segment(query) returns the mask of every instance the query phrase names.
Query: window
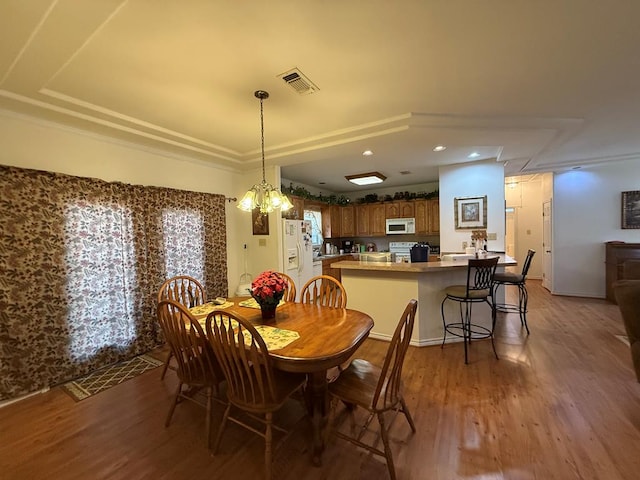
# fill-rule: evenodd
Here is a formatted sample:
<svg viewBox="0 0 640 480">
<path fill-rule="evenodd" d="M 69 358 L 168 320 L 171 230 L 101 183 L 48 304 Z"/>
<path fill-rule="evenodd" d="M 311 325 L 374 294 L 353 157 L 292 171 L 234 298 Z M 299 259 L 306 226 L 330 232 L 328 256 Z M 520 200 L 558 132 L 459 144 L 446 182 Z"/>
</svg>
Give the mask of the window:
<svg viewBox="0 0 640 480">
<path fill-rule="evenodd" d="M 79 201 L 65 207 L 65 261 L 69 341 L 68 356 L 75 361 L 87 361 L 104 349 L 113 348 L 125 351 L 138 335 L 135 322 L 137 305 L 135 298 L 137 281 L 136 256 L 133 238 L 134 232 L 131 212 L 128 208 L 109 203 L 94 203 Z"/>
<path fill-rule="evenodd" d="M 312 238 L 312 244 L 315 246 L 321 246 L 323 242 L 322 229 L 322 216 L 320 211 L 310 210 L 304 210 L 304 220 L 310 221 L 312 230 L 311 234 Z"/>
<path fill-rule="evenodd" d="M 187 274 L 197 279 L 206 287 L 204 266 L 205 262 L 205 232 L 204 219 L 202 213 L 196 210 L 176 209 L 164 209 L 162 215 L 165 263 L 165 274 L 167 279 L 174 276 Z"/>
</svg>

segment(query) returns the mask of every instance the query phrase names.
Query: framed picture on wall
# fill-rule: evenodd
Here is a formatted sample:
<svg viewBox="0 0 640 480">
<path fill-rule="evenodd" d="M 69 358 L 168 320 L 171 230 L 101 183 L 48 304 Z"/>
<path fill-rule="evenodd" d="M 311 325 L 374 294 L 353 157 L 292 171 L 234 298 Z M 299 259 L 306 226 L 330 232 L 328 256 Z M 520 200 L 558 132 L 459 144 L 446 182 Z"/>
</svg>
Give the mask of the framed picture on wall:
<svg viewBox="0 0 640 480">
<path fill-rule="evenodd" d="M 476 197 L 454 198 L 454 205 L 455 229 L 487 229 L 487 196 L 481 197 Z"/>
<path fill-rule="evenodd" d="M 622 192 L 622 229 L 640 229 L 640 190 L 630 191 Z"/>
<path fill-rule="evenodd" d="M 257 209 L 252 210 L 252 227 L 253 235 L 269 235 L 269 219 L 268 214 L 260 213 L 259 208 L 255 208 Z"/>
</svg>

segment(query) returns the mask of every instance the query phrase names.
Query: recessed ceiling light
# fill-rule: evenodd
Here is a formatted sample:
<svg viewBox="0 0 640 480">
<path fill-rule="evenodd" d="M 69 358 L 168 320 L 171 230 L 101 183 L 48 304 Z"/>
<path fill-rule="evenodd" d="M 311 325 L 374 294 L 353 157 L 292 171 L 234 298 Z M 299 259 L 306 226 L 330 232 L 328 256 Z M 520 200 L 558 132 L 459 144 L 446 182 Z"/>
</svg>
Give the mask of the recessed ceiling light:
<svg viewBox="0 0 640 480">
<path fill-rule="evenodd" d="M 577 170 L 583 168 L 580 166 L 576 166 L 572 167 L 573 170 Z"/>
<path fill-rule="evenodd" d="M 373 151 L 369 150 L 365 150 L 362 154 L 364 156 L 371 156 L 373 155 Z"/>
<path fill-rule="evenodd" d="M 357 185 L 367 185 L 379 183 L 383 182 L 387 177 L 378 172 L 370 172 L 361 174 L 344 176 L 347 180 Z"/>
<path fill-rule="evenodd" d="M 477 152 L 473 152 L 467 156 L 469 157 L 467 158 L 476 158 L 480 156 L 481 155 Z"/>
<path fill-rule="evenodd" d="M 323 181 L 321 181 L 317 183 L 320 185 L 324 185 L 327 183 Z"/>
<path fill-rule="evenodd" d="M 435 151 L 437 152 L 445 150 L 447 147 L 443 145 L 439 145 L 435 147 L 434 147 L 433 151 Z"/>
</svg>

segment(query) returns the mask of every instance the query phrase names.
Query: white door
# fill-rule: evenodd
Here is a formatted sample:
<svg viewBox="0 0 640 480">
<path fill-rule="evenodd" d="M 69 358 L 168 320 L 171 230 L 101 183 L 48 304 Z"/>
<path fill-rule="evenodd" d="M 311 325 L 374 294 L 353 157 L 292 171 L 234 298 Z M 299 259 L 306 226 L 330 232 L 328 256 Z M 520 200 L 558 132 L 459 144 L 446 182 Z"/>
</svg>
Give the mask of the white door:
<svg viewBox="0 0 640 480">
<path fill-rule="evenodd" d="M 543 287 L 552 292 L 552 208 L 551 201 L 543 202 L 543 253 L 542 276 L 542 283 Z"/>
</svg>

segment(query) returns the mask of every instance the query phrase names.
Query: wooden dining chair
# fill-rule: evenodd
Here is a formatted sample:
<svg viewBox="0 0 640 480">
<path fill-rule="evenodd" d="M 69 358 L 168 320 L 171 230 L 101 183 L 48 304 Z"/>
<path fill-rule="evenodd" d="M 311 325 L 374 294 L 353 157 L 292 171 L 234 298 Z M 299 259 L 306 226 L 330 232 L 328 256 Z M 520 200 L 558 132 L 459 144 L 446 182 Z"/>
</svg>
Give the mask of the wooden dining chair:
<svg viewBox="0 0 640 480">
<path fill-rule="evenodd" d="M 188 308 L 204 304 L 207 301 L 206 292 L 202 284 L 192 277 L 184 275 L 180 275 L 167 279 L 161 286 L 158 292 L 157 298 L 158 304 L 163 300 L 171 300 L 179 303 Z M 165 361 L 161 374 L 161 380 L 164 379 L 172 357 L 171 350 Z"/>
<path fill-rule="evenodd" d="M 418 302 L 413 298 L 405 307 L 388 348 L 382 368 L 378 367 L 363 359 L 353 360 L 334 382 L 329 384 L 329 392 L 333 398 L 341 401 L 346 405 L 352 420 L 352 435 L 347 435 L 336 430 L 332 432 L 340 438 L 347 440 L 376 454 L 385 457 L 391 479 L 395 480 L 396 476 L 388 432 L 391 424 L 386 422 L 385 414 L 391 411 L 403 413 L 411 429 L 415 434 L 416 428 L 403 396 L 402 379 L 403 364 L 410 341 L 414 325 Z M 361 440 L 374 416 L 378 419 L 384 451 Z M 370 413 L 357 436 L 354 431 L 355 422 L 354 407 L 362 407 Z"/>
<path fill-rule="evenodd" d="M 287 287 L 284 292 L 283 298 L 285 302 L 296 302 L 296 292 L 297 294 L 295 282 L 293 280 L 290 276 L 286 274 L 281 272 L 276 272 L 283 278 L 284 278 L 287 283 Z"/>
<path fill-rule="evenodd" d="M 213 453 L 216 453 L 228 420 L 232 421 L 263 437 L 265 441 L 265 478 L 271 480 L 272 460 L 272 452 L 278 448 L 273 448 L 273 429 L 286 433 L 286 431 L 273 423 L 273 413 L 280 409 L 292 394 L 302 389 L 306 381 L 306 375 L 275 370 L 272 366 L 264 340 L 249 321 L 230 312 L 214 311 L 207 316 L 206 325 L 207 336 L 227 382 L 227 395 L 229 402 L 226 410 L 213 447 Z M 230 414 L 232 406 L 247 413 L 264 424 L 265 430 L 261 431 Z"/>
<path fill-rule="evenodd" d="M 325 275 L 320 275 L 312 278 L 304 285 L 301 293 L 300 302 L 303 303 L 338 308 L 346 308 L 347 302 L 347 293 L 342 283 L 333 277 Z"/>
<path fill-rule="evenodd" d="M 172 403 L 165 422 L 165 426 L 169 426 L 177 404 L 182 400 L 188 400 L 206 407 L 206 418 L 205 425 L 207 444 L 209 449 L 211 444 L 211 429 L 212 407 L 214 395 L 218 393 L 218 385 L 224 378 L 223 373 L 199 323 L 182 304 L 172 300 L 162 300 L 158 306 L 158 318 L 162 329 L 177 365 L 177 374 L 179 381 Z M 202 404 L 186 391 L 182 387 L 191 388 L 206 388 L 206 403 Z"/>
</svg>

